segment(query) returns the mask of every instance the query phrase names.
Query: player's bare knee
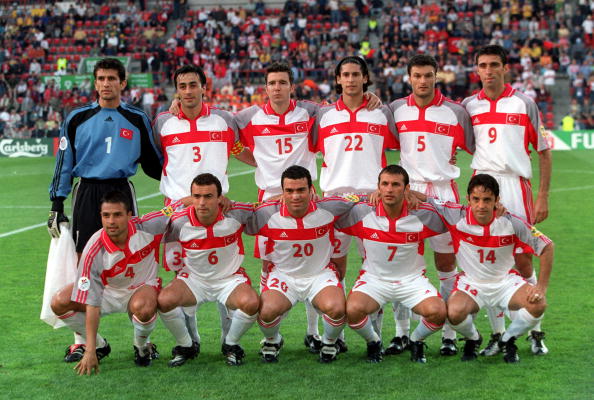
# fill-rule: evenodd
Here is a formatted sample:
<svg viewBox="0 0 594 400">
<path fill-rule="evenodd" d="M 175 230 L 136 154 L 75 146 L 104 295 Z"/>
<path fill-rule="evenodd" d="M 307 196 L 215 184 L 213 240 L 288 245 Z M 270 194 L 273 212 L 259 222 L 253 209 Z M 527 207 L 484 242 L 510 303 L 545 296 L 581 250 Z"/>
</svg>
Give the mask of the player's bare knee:
<svg viewBox="0 0 594 400">
<path fill-rule="evenodd" d="M 157 303 L 158 309 L 162 312 L 168 312 L 174 309 L 177 305 L 175 300 L 173 296 L 170 295 L 168 291 L 164 290 L 159 294 L 157 301 Z"/>
<path fill-rule="evenodd" d="M 447 318 L 450 323 L 454 325 L 458 325 L 460 323 L 466 318 L 467 314 L 464 309 L 465 308 L 458 306 L 460 305 L 453 304 L 452 305 L 448 305 L 447 312 Z"/>
<path fill-rule="evenodd" d="M 444 323 L 447 316 L 447 312 L 444 301 L 437 300 L 429 302 L 425 309 L 425 313 L 424 318 L 429 321 L 435 324 L 440 324 Z"/>
<path fill-rule="evenodd" d="M 262 303 L 260 307 L 259 316 L 260 320 L 261 320 L 265 322 L 271 322 L 275 320 L 281 313 L 279 312 L 278 308 L 273 306 L 268 303 Z"/>
<path fill-rule="evenodd" d="M 239 307 L 242 311 L 248 315 L 253 315 L 257 313 L 259 308 L 259 300 L 257 295 L 255 292 L 247 295 L 242 298 Z"/>
<path fill-rule="evenodd" d="M 53 297 L 50 305 L 53 312 L 57 315 L 62 315 L 71 310 L 71 298 L 70 298 L 72 291 L 72 285 L 67 285 L 67 286 L 58 291 Z"/>
<path fill-rule="evenodd" d="M 346 307 L 346 311 L 347 319 L 349 323 L 357 323 L 364 319 L 367 314 L 366 313 L 362 304 L 358 302 L 347 302 Z"/>
<path fill-rule="evenodd" d="M 327 304 L 326 310 L 322 310 L 324 314 L 325 314 L 329 317 L 334 320 L 338 320 L 344 318 L 346 313 L 346 311 L 344 303 L 336 302 L 332 302 L 331 304 Z"/>
<path fill-rule="evenodd" d="M 536 303 L 530 303 L 530 304 L 526 306 L 526 310 L 534 317 L 536 318 L 541 317 L 544 313 L 547 307 L 546 299 L 544 299 Z"/>
</svg>

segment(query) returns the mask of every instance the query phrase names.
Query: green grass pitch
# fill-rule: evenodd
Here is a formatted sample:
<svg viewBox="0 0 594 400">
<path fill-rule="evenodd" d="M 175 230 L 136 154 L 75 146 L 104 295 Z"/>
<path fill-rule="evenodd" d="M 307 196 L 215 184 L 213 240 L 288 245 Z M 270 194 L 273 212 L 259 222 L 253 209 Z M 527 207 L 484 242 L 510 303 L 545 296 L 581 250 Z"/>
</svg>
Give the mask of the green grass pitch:
<svg viewBox="0 0 594 400">
<path fill-rule="evenodd" d="M 181 368 L 171 369 L 166 366 L 174 341 L 160 322 L 152 336 L 162 355 L 150 368 L 140 369 L 133 365 L 132 327 L 125 315 L 112 315 L 101 320 L 100 332 L 111 342 L 112 354 L 101 363 L 101 374 L 91 377 L 77 377 L 69 364 L 62 362 L 64 349 L 72 340 L 72 333 L 66 329 L 54 330 L 39 320 L 49 238 L 44 226 L 6 235 L 19 229 L 45 223 L 50 205 L 46 191 L 53 172 L 54 159 L 0 159 L 0 270 L 2 274 L 0 297 L 0 398 L 13 399 L 28 398 L 79 398 L 108 399 L 123 398 L 286 399 L 383 398 L 426 399 L 594 399 L 594 331 L 590 319 L 594 314 L 592 237 L 594 229 L 594 160 L 590 151 L 554 152 L 554 167 L 549 218 L 538 227 L 556 243 L 555 265 L 548 293 L 549 308 L 543 323 L 550 354 L 540 357 L 533 357 L 524 338 L 518 341 L 521 363 L 507 366 L 499 356 L 464 364 L 458 357 L 438 357 L 439 334 L 428 338 L 427 365 L 416 365 L 410 362 L 407 354 L 385 358 L 383 363 L 375 365 L 365 363 L 364 341 L 346 327 L 349 351 L 331 365 L 320 365 L 301 343 L 306 329 L 303 305 L 298 305 L 283 322 L 281 331 L 285 338 L 285 346 L 276 365 L 261 364 L 258 355 L 261 333 L 256 325 L 241 340 L 247 354 L 244 366 L 236 368 L 226 366 L 220 353 L 220 335 L 218 313 L 211 303 L 198 311 L 198 322 L 202 340 L 202 354 Z M 248 167 L 233 161 L 230 166 L 230 198 L 243 201 L 255 201 L 257 191 Z M 142 213 L 159 208 L 158 183 L 140 174 L 134 180 Z M 245 266 L 257 288 L 260 264 L 251 257 L 252 239 L 245 236 L 246 254 Z M 462 169 L 459 185 L 462 192 L 470 175 L 468 155 L 460 155 L 458 162 Z M 386 307 L 383 335 L 384 343 L 388 343 L 394 331 L 391 309 Z M 360 260 L 352 249 L 347 280 L 351 286 L 358 271 Z M 482 311 L 477 318 L 478 327 L 485 337 L 489 335 L 487 320 Z M 437 285 L 430 248 L 427 255 L 430 278 Z M 398 155 L 390 152 L 388 160 L 396 162 Z M 163 272 L 165 283 L 172 277 Z"/>
</svg>

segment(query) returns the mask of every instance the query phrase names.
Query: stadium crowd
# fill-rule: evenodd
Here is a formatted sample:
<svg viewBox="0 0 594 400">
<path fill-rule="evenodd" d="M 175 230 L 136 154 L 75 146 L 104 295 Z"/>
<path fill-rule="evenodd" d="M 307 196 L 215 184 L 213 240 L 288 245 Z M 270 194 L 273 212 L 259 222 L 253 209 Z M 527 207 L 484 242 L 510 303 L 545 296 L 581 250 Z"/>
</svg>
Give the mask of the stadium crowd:
<svg viewBox="0 0 594 400">
<path fill-rule="evenodd" d="M 336 60 L 348 55 L 361 55 L 370 65 L 377 95 L 386 102 L 410 94 L 405 67 L 409 58 L 416 53 L 427 53 L 437 57 L 440 66 L 439 87 L 449 97 L 458 101 L 478 89 L 481 82 L 472 67 L 473 48 L 490 43 L 499 44 L 509 51 L 511 84 L 536 100 L 544 114 L 547 128 L 555 128 L 550 90 L 560 75 L 570 77 L 571 111 L 579 128 L 594 128 L 592 113 L 594 78 L 592 73 L 594 33 L 593 6 L 588 1 L 470 0 L 453 0 L 441 2 L 423 2 L 422 7 L 405 0 L 356 0 L 352 8 L 337 0 L 287 0 L 283 9 L 268 8 L 260 1 L 250 2 L 245 8 L 184 10 L 177 1 L 159 1 L 152 9 L 144 10 L 133 1 L 77 1 L 68 10 L 53 6 L 53 2 L 1 2 L 0 13 L 0 63 L 0 130 L 5 137 L 56 136 L 62 118 L 73 108 L 95 98 L 90 83 L 64 90 L 42 80 L 43 75 L 76 74 L 79 60 L 88 55 L 130 56 L 142 72 L 152 72 L 156 89 L 131 89 L 124 94 L 124 100 L 143 108 L 153 115 L 168 104 L 164 89 L 171 84 L 171 74 L 178 66 L 193 63 L 203 67 L 209 79 L 209 101 L 233 112 L 265 100 L 262 71 L 273 61 L 286 60 L 291 62 L 297 81 L 296 98 L 332 102 L 335 98 L 331 71 Z M 169 19 L 176 21 L 171 30 L 166 30 Z"/>
</svg>

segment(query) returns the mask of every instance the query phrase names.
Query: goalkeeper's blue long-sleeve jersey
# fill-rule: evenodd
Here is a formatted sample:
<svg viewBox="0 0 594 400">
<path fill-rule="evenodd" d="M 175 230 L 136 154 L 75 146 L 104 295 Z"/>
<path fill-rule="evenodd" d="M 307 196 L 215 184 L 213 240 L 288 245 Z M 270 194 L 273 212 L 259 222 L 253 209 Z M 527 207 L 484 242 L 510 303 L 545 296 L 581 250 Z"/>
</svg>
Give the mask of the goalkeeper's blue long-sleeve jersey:
<svg viewBox="0 0 594 400">
<path fill-rule="evenodd" d="M 127 178 L 135 174 L 139 162 L 147 175 L 155 179 L 160 180 L 162 165 L 162 156 L 154 143 L 150 121 L 143 111 L 124 103 L 114 109 L 101 107 L 95 102 L 75 109 L 68 115 L 61 128 L 59 146 L 53 179 L 49 189 L 51 201 L 67 197 L 71 190 L 74 177 L 78 177 L 102 180 L 120 178 Z"/>
</svg>

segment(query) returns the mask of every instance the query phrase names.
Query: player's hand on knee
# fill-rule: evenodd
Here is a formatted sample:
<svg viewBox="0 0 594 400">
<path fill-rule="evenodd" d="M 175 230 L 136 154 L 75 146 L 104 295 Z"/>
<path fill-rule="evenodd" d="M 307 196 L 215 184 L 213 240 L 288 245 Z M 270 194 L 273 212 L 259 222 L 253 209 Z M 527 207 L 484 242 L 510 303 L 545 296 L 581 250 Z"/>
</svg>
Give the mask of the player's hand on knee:
<svg viewBox="0 0 594 400">
<path fill-rule="evenodd" d="M 69 226 L 69 220 L 63 212 L 57 211 L 50 211 L 48 220 L 47 224 L 49 233 L 52 238 L 60 238 L 60 224 L 65 223 Z"/>
<path fill-rule="evenodd" d="M 537 303 L 545 300 L 546 289 L 543 288 L 538 285 L 534 286 L 530 285 L 529 289 L 528 287 L 527 299 L 529 303 Z"/>
</svg>

